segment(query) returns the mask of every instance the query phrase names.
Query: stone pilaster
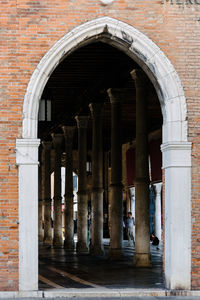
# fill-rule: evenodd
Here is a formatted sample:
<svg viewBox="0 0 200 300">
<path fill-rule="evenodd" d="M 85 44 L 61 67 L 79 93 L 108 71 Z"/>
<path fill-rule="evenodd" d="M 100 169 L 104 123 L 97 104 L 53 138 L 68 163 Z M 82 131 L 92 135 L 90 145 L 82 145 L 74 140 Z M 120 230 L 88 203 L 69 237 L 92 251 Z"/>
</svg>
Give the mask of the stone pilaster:
<svg viewBox="0 0 200 300">
<path fill-rule="evenodd" d="M 57 247 L 61 247 L 63 245 L 62 228 L 62 205 L 61 184 L 61 159 L 62 149 L 63 135 L 61 134 L 52 134 L 53 144 L 55 151 L 54 173 L 54 223 L 53 221 L 54 227 L 53 225 L 54 230 L 53 245 Z"/>
<path fill-rule="evenodd" d="M 34 139 L 29 138 L 25 139 L 16 139 L 16 163 L 18 167 L 19 185 L 19 196 L 18 200 L 19 208 L 18 212 L 19 223 L 18 258 L 18 269 L 19 283 L 18 287 L 19 291 L 38 291 L 38 147 L 40 143 L 40 139 Z M 12 261 L 8 261 L 9 264 Z M 2 279 L 1 281 L 1 287 L 2 285 Z"/>
<path fill-rule="evenodd" d="M 114 260 L 122 258 L 122 252 L 123 230 L 123 196 L 122 173 L 122 154 L 121 131 L 121 103 L 123 95 L 121 90 L 113 89 L 109 89 L 108 92 L 111 104 L 111 181 L 110 190 L 111 194 L 110 203 L 110 207 L 109 211 L 110 215 L 110 258 Z"/>
<path fill-rule="evenodd" d="M 75 132 L 75 127 L 71 126 L 63 126 L 62 128 L 64 133 L 65 139 L 65 151 L 66 155 L 65 162 L 65 209 L 64 213 L 65 219 L 64 217 L 65 223 L 65 238 L 64 247 L 67 251 L 72 252 L 73 252 L 74 248 L 74 230 L 73 209 L 73 201 L 74 197 L 73 192 L 73 151 L 72 153 L 74 130 Z"/>
<path fill-rule="evenodd" d="M 147 110 L 147 78 L 142 70 L 134 70 L 130 73 L 132 77 L 135 82 L 136 92 L 136 167 L 135 190 L 135 246 L 134 265 L 137 267 L 150 267 L 151 265 L 150 246 L 149 241 L 150 237 L 149 224 L 149 172 L 148 151 Z"/>
<path fill-rule="evenodd" d="M 78 194 L 77 192 L 78 200 L 78 233 L 77 252 L 80 254 L 88 253 L 88 205 L 87 182 L 86 164 L 87 158 L 87 132 L 88 116 L 76 116 L 77 125 L 78 129 Z"/>
<path fill-rule="evenodd" d="M 52 243 L 52 231 L 51 212 L 51 163 L 50 159 L 51 155 L 50 156 L 52 146 L 52 142 L 43 142 L 42 144 L 43 146 L 44 156 L 44 166 L 43 164 L 44 170 L 44 176 L 42 179 L 42 183 L 44 186 L 44 244 L 49 245 L 53 244 Z"/>
<path fill-rule="evenodd" d="M 103 134 L 102 130 L 103 130 L 102 126 L 103 118 L 103 104 L 99 103 L 93 103 L 89 105 L 93 121 L 93 128 L 92 151 L 92 193 L 91 198 L 92 202 L 92 228 L 91 249 L 91 254 L 98 255 L 104 255 L 103 238 Z"/>
</svg>

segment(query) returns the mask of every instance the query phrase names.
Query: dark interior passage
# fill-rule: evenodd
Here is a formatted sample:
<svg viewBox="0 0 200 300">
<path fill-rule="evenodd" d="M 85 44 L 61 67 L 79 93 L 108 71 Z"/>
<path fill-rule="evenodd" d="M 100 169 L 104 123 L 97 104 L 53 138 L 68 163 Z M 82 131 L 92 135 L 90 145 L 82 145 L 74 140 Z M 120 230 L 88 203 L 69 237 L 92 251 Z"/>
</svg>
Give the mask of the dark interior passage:
<svg viewBox="0 0 200 300">
<path fill-rule="evenodd" d="M 129 57 L 121 51 L 103 42 L 96 42 L 80 48 L 69 55 L 61 62 L 51 75 L 47 83 L 42 96 L 39 114 L 38 135 L 42 142 L 40 147 L 39 194 L 40 288 L 66 288 L 97 287 L 114 288 L 163 287 L 162 272 L 162 247 L 158 250 L 150 244 L 150 234 L 154 231 L 161 237 L 162 218 L 161 187 L 162 179 L 160 145 L 162 138 L 162 116 L 159 101 L 153 85 L 139 66 Z M 123 225 L 130 210 L 136 222 L 134 231 L 135 249 L 128 246 L 127 239 L 124 242 Z M 78 175 L 77 191 L 73 190 L 73 172 Z M 78 224 L 77 235 L 79 240 L 74 242 L 74 223 Z M 64 193 L 62 189 L 62 180 L 61 167 L 65 168 L 64 183 Z M 151 200 L 149 188 L 150 184 L 155 190 L 155 197 Z M 92 234 L 88 230 L 88 220 L 91 216 Z M 146 247 L 145 258 L 141 258 L 143 245 Z M 149 231 L 150 221 L 155 219 L 155 223 Z M 136 264 L 144 264 L 142 268 L 138 268 Z M 111 240 L 104 241 L 103 246 L 103 237 Z M 132 265 L 135 258 L 135 269 Z M 140 204 L 138 208 L 138 201 L 144 201 Z M 146 173 L 142 172 L 145 167 Z M 143 268 L 148 266 L 153 268 Z"/>
</svg>

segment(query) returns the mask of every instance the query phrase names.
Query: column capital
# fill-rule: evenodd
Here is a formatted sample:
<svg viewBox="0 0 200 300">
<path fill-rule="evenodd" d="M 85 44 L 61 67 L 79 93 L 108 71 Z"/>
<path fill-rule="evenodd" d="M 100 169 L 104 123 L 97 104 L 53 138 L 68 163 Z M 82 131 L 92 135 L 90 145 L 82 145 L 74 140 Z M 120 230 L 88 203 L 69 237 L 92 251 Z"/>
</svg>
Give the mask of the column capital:
<svg viewBox="0 0 200 300">
<path fill-rule="evenodd" d="M 163 164 L 162 168 L 164 169 L 176 167 L 185 167 L 190 168 L 191 166 L 191 155 L 192 143 L 190 142 L 179 142 L 171 141 L 173 142 L 168 142 L 161 145 L 161 150 L 163 154 Z"/>
<path fill-rule="evenodd" d="M 51 150 L 52 146 L 52 142 L 50 141 L 42 141 L 42 145 L 45 151 Z"/>
<path fill-rule="evenodd" d="M 38 148 L 40 144 L 40 140 L 38 139 L 17 139 L 16 142 L 16 150 L 15 148 L 16 154 L 16 163 L 18 166 L 21 165 L 38 165 Z"/>
<path fill-rule="evenodd" d="M 72 143 L 73 138 L 74 134 L 74 132 L 76 128 L 75 126 L 62 126 L 62 129 L 64 133 L 65 141 L 67 144 L 70 143 Z"/>
<path fill-rule="evenodd" d="M 117 104 L 122 102 L 124 97 L 124 91 L 122 89 L 114 88 L 109 88 L 107 91 L 108 95 L 110 99 L 111 104 Z"/>
<path fill-rule="evenodd" d="M 57 134 L 53 133 L 51 134 L 54 148 L 61 148 L 61 147 L 63 140 L 63 134 Z"/>
<path fill-rule="evenodd" d="M 136 82 L 137 86 L 139 85 L 143 87 L 146 82 L 148 79 L 147 75 L 145 74 L 143 70 L 139 69 L 133 69 L 130 73 L 131 76 L 134 81 Z"/>
<path fill-rule="evenodd" d="M 102 103 L 92 103 L 88 105 L 90 106 L 89 107 L 91 112 L 92 118 L 101 117 L 103 117 L 104 109 L 104 104 Z"/>
<path fill-rule="evenodd" d="M 77 127 L 79 128 L 83 128 L 86 129 L 88 124 L 88 121 L 89 117 L 87 116 L 76 116 L 75 119 L 77 123 Z"/>
</svg>

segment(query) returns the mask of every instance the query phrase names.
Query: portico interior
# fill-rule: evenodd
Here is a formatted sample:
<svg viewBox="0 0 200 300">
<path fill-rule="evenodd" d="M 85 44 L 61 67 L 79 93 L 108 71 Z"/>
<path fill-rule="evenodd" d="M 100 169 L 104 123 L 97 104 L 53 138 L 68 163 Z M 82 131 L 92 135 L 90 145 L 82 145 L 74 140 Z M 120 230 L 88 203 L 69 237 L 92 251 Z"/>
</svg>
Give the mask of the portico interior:
<svg viewBox="0 0 200 300">
<path fill-rule="evenodd" d="M 111 260 L 122 261 L 125 252 L 123 251 L 124 243 L 123 222 L 128 211 L 132 210 L 136 220 L 135 247 L 131 249 L 133 256 L 133 267 L 138 268 L 152 267 L 150 244 L 150 194 L 149 186 L 154 184 L 154 188 L 158 187 L 159 193 L 159 202 L 161 190 L 157 184 L 162 181 L 161 177 L 154 178 L 152 170 L 158 168 L 155 157 L 151 161 L 150 156 L 151 141 L 155 141 L 157 146 L 162 139 L 162 115 L 159 101 L 153 85 L 138 64 L 126 54 L 103 41 L 97 41 L 79 48 L 66 57 L 57 67 L 51 75 L 46 85 L 41 98 L 42 107 L 40 107 L 39 117 L 38 136 L 41 140 L 40 150 L 39 187 L 39 239 L 41 250 L 39 255 L 49 252 L 50 256 L 53 248 L 60 256 L 58 248 L 64 249 L 64 256 L 83 255 L 89 259 L 90 255 L 97 257 L 103 256 Z M 77 244 L 74 240 L 74 221 L 75 215 L 73 209 L 73 172 L 78 175 L 78 215 Z M 154 222 L 154 229 L 161 240 L 161 204 L 158 208 L 155 201 L 155 208 L 160 211 L 155 212 L 160 219 Z M 65 167 L 65 192 L 62 200 L 61 167 Z M 88 214 L 91 214 L 91 235 L 88 239 Z M 108 247 L 104 249 L 103 237 L 110 238 Z M 131 189 L 135 189 L 135 203 L 131 200 Z M 54 172 L 54 185 L 51 184 L 50 177 Z M 66 202 L 62 213 L 62 201 Z M 52 210 L 52 194 L 54 199 Z"/>
</svg>

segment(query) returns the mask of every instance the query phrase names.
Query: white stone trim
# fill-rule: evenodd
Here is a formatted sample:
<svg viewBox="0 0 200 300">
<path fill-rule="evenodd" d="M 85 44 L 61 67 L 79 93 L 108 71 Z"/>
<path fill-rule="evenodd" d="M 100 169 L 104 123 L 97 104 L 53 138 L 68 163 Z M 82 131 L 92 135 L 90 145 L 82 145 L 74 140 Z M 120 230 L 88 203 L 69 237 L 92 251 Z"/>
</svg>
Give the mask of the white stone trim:
<svg viewBox="0 0 200 300">
<path fill-rule="evenodd" d="M 174 68 L 168 59 L 160 49 L 146 36 L 135 28 L 125 23 L 109 17 L 102 17 L 97 19 L 87 22 L 75 28 L 60 39 L 45 55 L 41 60 L 34 72 L 29 82 L 24 101 L 23 112 L 23 138 L 37 138 L 38 112 L 40 98 L 46 83 L 51 74 L 58 64 L 73 50 L 83 44 L 95 39 L 107 29 L 110 36 L 107 42 L 119 48 L 136 61 L 143 69 L 152 81 L 157 92 L 161 105 L 164 123 L 163 130 L 163 141 L 187 141 L 186 100 L 184 96 L 184 92 L 179 78 Z M 122 41 L 119 46 L 118 38 Z"/>
<path fill-rule="evenodd" d="M 192 144 L 189 142 L 169 142 L 161 145 L 161 149 L 163 154 L 163 169 L 165 169 L 175 167 L 181 168 L 181 167 L 185 168 L 187 167 L 191 167 L 191 148 Z"/>
<path fill-rule="evenodd" d="M 165 171 L 165 247 L 165 279 L 166 287 L 170 289 L 191 289 L 191 143 L 187 142 L 177 143 L 167 143 L 162 145 L 161 147 L 163 154 L 163 167 Z"/>
<path fill-rule="evenodd" d="M 177 299 L 184 299 L 181 297 L 188 297 L 189 300 L 192 297 L 196 297 L 200 296 L 200 290 L 171 290 L 155 288 L 147 289 L 142 288 L 142 289 L 137 288 L 123 289 L 90 288 L 86 288 L 72 289 L 73 288 L 65 289 L 67 288 L 59 290 L 60 289 L 53 289 L 37 291 L 12 291 L 8 292 L 4 291 L 0 292 L 0 299 L 14 299 L 18 298 L 28 300 L 26 299 L 31 299 L 31 300 L 40 298 L 47 299 L 58 299 L 56 298 L 75 299 L 86 298 L 91 300 L 95 298 L 104 299 L 115 298 L 124 299 L 128 299 L 132 298 L 143 299 L 140 297 L 152 297 L 149 299 L 155 299 L 155 297 L 171 297 L 177 297 Z"/>
<path fill-rule="evenodd" d="M 16 164 L 19 165 L 38 165 L 38 148 L 40 144 L 40 140 L 38 139 L 17 139 L 16 142 Z"/>
<path fill-rule="evenodd" d="M 18 166 L 18 173 L 19 179 L 18 183 L 19 187 L 19 290 L 38 290 L 38 147 L 40 143 L 40 139 L 17 139 L 16 144 L 16 162 Z"/>
</svg>

